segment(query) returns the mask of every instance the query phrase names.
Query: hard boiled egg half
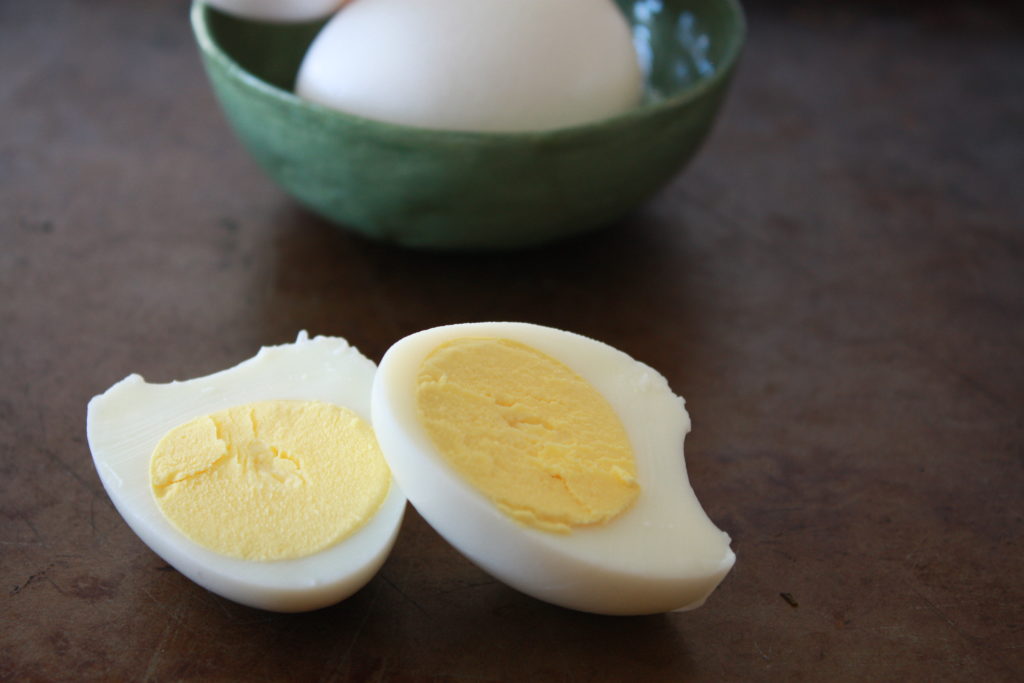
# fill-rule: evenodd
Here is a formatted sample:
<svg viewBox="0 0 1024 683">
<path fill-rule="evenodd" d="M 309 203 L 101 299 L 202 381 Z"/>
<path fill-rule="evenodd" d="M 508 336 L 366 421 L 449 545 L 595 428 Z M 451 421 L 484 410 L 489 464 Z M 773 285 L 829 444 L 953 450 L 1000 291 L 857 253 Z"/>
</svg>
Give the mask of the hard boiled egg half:
<svg viewBox="0 0 1024 683">
<path fill-rule="evenodd" d="M 474 323 L 433 328 L 404 338 L 387 351 L 374 378 L 372 416 L 380 444 L 403 491 L 424 518 L 471 561 L 510 586 L 542 600 L 578 610 L 607 614 L 648 614 L 700 606 L 736 561 L 728 537 L 709 520 L 690 486 L 683 457 L 683 440 L 691 425 L 682 398 L 674 394 L 661 374 L 606 344 L 564 331 L 523 323 Z"/>
<path fill-rule="evenodd" d="M 683 401 L 656 371 L 606 344 L 565 331 L 523 323 L 474 323 L 433 328 L 402 339 L 388 350 L 378 368 L 341 338 L 299 336 L 294 344 L 263 348 L 256 356 L 226 371 L 184 382 L 150 384 L 133 374 L 90 401 L 86 428 L 97 471 L 117 510 L 148 546 L 186 576 L 215 593 L 250 606 L 279 611 L 301 611 L 327 606 L 357 591 L 379 570 L 396 540 L 407 496 L 424 518 L 459 551 L 501 581 L 541 600 L 587 612 L 628 615 L 691 609 L 702 604 L 736 561 L 728 537 L 708 519 L 688 482 L 682 444 L 690 425 Z"/>
<path fill-rule="evenodd" d="M 244 605 L 284 612 L 318 609 L 347 597 L 367 583 L 383 563 L 395 542 L 406 502 L 378 448 L 370 423 L 370 394 L 376 366 L 341 338 L 299 336 L 294 344 L 263 348 L 256 356 L 222 372 L 183 382 L 151 384 L 132 374 L 89 402 L 87 419 L 88 440 L 99 476 L 115 507 L 139 537 L 164 560 L 201 586 Z"/>
</svg>

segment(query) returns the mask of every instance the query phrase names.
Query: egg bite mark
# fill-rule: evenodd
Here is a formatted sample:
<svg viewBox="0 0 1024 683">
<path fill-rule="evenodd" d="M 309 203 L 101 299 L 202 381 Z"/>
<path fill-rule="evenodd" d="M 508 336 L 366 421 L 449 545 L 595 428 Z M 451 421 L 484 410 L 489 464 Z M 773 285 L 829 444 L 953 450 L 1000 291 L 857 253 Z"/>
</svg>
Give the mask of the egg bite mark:
<svg viewBox="0 0 1024 683">
<path fill-rule="evenodd" d="M 150 459 L 150 487 L 159 509 L 171 524 L 194 542 L 226 556 L 261 561 L 296 559 L 316 553 L 348 537 L 372 518 L 386 497 L 390 487 L 390 473 L 370 425 L 348 408 L 317 401 L 281 401 L 258 402 L 231 408 L 194 419 L 169 431 L 158 443 Z"/>
<path fill-rule="evenodd" d="M 622 423 L 606 399 L 589 383 L 559 361 L 523 343 L 507 339 L 466 337 L 449 341 L 435 348 L 421 363 L 417 377 L 416 402 L 418 416 L 432 442 L 449 465 L 509 517 L 526 526 L 554 533 L 569 533 L 576 528 L 604 524 L 625 512 L 639 496 L 634 453 Z"/>
</svg>

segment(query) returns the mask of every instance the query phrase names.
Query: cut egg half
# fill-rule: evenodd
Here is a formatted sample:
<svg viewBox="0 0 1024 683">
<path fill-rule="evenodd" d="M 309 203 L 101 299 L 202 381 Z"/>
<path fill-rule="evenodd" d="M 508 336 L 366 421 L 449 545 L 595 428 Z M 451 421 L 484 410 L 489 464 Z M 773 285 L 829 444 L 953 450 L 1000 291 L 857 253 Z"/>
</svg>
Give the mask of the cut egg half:
<svg viewBox="0 0 1024 683">
<path fill-rule="evenodd" d="M 419 332 L 397 342 L 383 357 L 374 380 L 371 412 L 380 445 L 402 490 L 426 521 L 468 559 L 506 584 L 538 599 L 581 611 L 617 615 L 651 614 L 699 607 L 735 564 L 729 537 L 707 517 L 688 481 L 682 443 L 691 426 L 682 398 L 673 393 L 662 374 L 608 345 L 570 332 L 530 324 L 497 322 L 451 325 Z M 604 448 L 621 429 L 633 462 Z M 511 460 L 527 459 L 541 471 L 538 485 Z M 488 456 L 520 443 L 535 444 L 521 455 Z"/>
<path fill-rule="evenodd" d="M 310 401 L 340 407 L 357 422 L 366 422 L 365 433 L 370 435 L 370 394 L 376 365 L 343 339 L 319 336 L 311 339 L 303 332 L 293 344 L 262 348 L 257 355 L 227 370 L 192 380 L 153 385 L 132 374 L 89 402 L 87 418 L 87 435 L 97 472 L 116 509 L 142 541 L 174 568 L 208 590 L 247 606 L 282 612 L 297 612 L 322 608 L 350 596 L 367 583 L 382 566 L 396 539 L 405 508 L 405 496 L 389 475 L 367 518 L 359 520 L 341 541 L 286 559 L 245 559 L 243 551 L 232 554 L 214 550 L 190 537 L 161 510 L 151 479 L 151 458 L 165 436 L 195 420 L 250 405 L 304 406 Z M 265 453 L 248 453 L 238 472 L 267 460 L 276 463 L 270 452 L 292 470 L 268 470 L 263 474 L 272 475 L 294 488 L 303 478 L 317 475 L 313 468 L 302 469 L 301 459 L 278 453 L 273 446 Z M 233 515 L 248 514 L 239 527 L 264 525 L 267 515 L 230 509 L 199 509 L 191 512 L 191 524 L 216 526 Z M 306 421 L 302 429 L 306 432 L 317 430 Z M 281 412 L 272 410 L 258 414 L 273 417 Z M 323 514 L 313 505 L 309 515 Z M 247 413 L 237 420 L 245 427 Z M 260 425 L 269 432 L 274 425 Z"/>
</svg>

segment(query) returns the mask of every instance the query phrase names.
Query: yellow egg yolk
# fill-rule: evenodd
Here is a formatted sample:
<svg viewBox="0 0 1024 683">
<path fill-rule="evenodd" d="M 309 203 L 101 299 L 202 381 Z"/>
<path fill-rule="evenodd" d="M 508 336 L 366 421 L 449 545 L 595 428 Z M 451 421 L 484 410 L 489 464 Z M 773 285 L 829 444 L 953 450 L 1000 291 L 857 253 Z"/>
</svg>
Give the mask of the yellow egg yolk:
<svg viewBox="0 0 1024 683">
<path fill-rule="evenodd" d="M 424 359 L 417 378 L 416 400 L 420 421 L 443 458 L 470 484 L 489 498 L 501 511 L 527 526 L 551 532 L 568 533 L 575 527 L 603 524 L 627 510 L 639 494 L 635 458 L 623 425 L 614 410 L 597 390 L 561 362 L 525 344 L 506 339 L 460 338 L 439 346 Z"/>
<path fill-rule="evenodd" d="M 213 551 L 236 558 L 265 561 L 299 558 L 318 552 L 346 538 L 371 519 L 389 492 L 391 475 L 369 424 L 347 408 L 316 401 L 267 401 L 238 406 L 195 419 L 168 432 L 155 448 L 150 461 L 150 484 L 160 510 L 174 526 L 193 541 Z"/>
</svg>

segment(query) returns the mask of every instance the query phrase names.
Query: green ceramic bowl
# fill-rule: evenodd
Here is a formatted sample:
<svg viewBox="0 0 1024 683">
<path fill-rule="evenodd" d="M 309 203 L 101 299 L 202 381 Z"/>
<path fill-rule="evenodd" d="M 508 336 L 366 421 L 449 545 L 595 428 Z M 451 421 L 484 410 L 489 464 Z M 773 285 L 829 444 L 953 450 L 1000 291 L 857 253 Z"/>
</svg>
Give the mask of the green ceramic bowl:
<svg viewBox="0 0 1024 683">
<path fill-rule="evenodd" d="M 645 101 L 631 112 L 585 125 L 535 133 L 464 133 L 399 126 L 342 113 L 297 98 L 290 90 L 305 50 L 323 23 L 274 25 L 241 20 L 218 12 L 198 0 L 192 5 L 191 22 L 211 84 L 231 124 L 252 155 L 287 193 L 323 217 L 370 237 L 414 247 L 441 249 L 503 249 L 539 244 L 613 223 L 669 181 L 693 155 L 710 129 L 738 57 L 746 29 L 738 0 L 618 0 L 633 29 L 638 52 L 648 75 Z"/>
</svg>

